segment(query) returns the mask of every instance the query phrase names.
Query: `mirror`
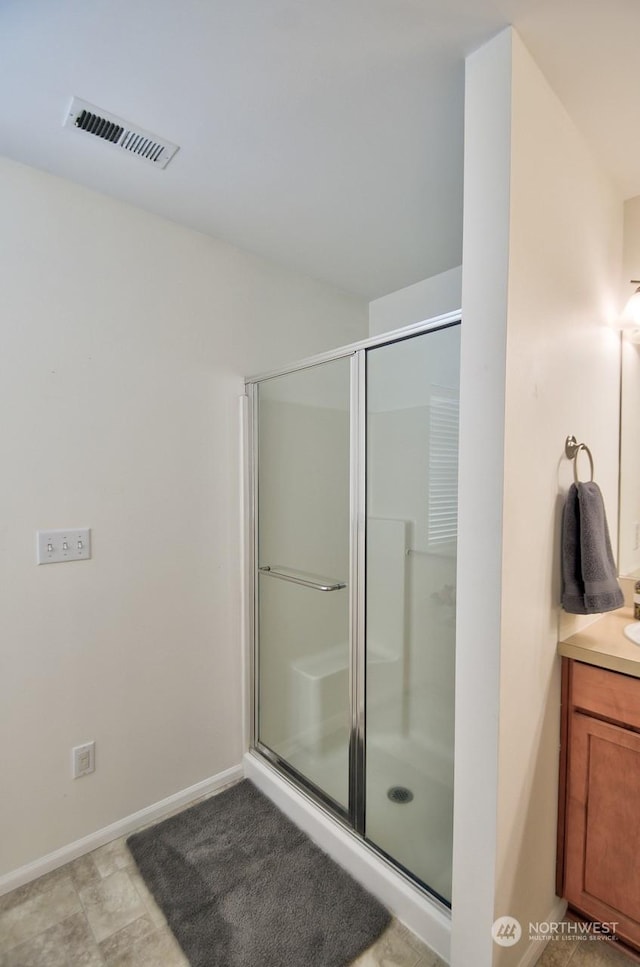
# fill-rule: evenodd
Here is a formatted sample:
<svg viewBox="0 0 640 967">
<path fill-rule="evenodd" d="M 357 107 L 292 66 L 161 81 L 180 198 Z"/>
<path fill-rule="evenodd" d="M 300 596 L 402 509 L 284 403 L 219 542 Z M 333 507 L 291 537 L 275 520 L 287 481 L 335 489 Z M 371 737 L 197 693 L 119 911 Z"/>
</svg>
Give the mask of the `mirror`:
<svg viewBox="0 0 640 967">
<path fill-rule="evenodd" d="M 619 509 L 619 542 L 618 563 L 620 576 L 640 578 L 640 343 L 633 342 L 629 336 L 623 335 L 622 344 L 621 399 L 620 422 L 620 486 Z"/>
<path fill-rule="evenodd" d="M 618 543 L 618 568 L 620 576 L 640 579 L 640 331 L 627 331 L 622 334 L 621 347 L 620 463 L 619 524 Z M 624 211 L 624 225 L 623 284 L 620 302 L 622 309 L 637 287 L 628 280 L 640 278 L 640 195 L 625 202 Z"/>
</svg>

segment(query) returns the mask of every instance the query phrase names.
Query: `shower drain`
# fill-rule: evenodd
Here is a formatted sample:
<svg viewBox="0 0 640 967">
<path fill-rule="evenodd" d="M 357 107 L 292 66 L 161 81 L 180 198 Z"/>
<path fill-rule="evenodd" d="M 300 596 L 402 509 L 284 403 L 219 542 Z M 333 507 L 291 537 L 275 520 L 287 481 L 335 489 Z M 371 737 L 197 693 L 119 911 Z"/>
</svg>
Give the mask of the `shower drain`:
<svg viewBox="0 0 640 967">
<path fill-rule="evenodd" d="M 408 788 L 401 786 L 393 786 L 388 790 L 387 795 L 388 799 L 395 803 L 404 804 L 412 801 L 414 797 L 413 792 Z"/>
</svg>

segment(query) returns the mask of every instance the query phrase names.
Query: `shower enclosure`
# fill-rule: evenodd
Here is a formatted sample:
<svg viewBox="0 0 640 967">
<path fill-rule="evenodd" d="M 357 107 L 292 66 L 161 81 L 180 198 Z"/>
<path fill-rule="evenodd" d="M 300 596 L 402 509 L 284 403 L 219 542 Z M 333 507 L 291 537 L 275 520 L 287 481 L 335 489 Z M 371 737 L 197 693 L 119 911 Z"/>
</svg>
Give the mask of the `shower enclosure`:
<svg viewBox="0 0 640 967">
<path fill-rule="evenodd" d="M 246 380 L 250 404 L 250 446 L 253 532 L 251 555 L 253 670 L 252 748 L 404 873 L 449 906 L 451 898 L 458 415 L 460 318 L 449 316 L 308 360 L 295 367 Z"/>
</svg>

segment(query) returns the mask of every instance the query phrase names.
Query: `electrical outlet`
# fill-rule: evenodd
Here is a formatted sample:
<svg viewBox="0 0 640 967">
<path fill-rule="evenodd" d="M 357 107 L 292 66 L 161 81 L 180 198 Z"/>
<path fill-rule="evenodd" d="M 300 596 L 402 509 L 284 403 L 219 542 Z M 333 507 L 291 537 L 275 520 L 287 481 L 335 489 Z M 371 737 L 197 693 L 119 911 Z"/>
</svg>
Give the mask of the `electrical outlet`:
<svg viewBox="0 0 640 967">
<path fill-rule="evenodd" d="M 91 742 L 72 748 L 72 775 L 74 779 L 93 773 L 95 770 L 95 741 Z"/>
<path fill-rule="evenodd" d="M 634 550 L 640 550 L 640 522 L 636 521 L 634 524 Z"/>
</svg>

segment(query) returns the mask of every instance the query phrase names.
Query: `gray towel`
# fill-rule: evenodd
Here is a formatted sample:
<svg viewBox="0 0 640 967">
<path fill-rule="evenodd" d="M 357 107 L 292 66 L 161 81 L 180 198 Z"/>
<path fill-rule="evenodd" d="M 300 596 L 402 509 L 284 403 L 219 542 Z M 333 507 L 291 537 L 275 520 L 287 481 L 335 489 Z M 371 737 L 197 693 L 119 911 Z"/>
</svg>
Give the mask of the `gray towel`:
<svg viewBox="0 0 640 967">
<path fill-rule="evenodd" d="M 618 582 L 601 491 L 595 482 L 571 484 L 564 508 L 562 534 L 562 572 L 563 582 L 562 605 L 565 611 L 576 614 L 591 614 L 607 612 L 621 607 L 624 602 L 623 593 Z"/>
</svg>

